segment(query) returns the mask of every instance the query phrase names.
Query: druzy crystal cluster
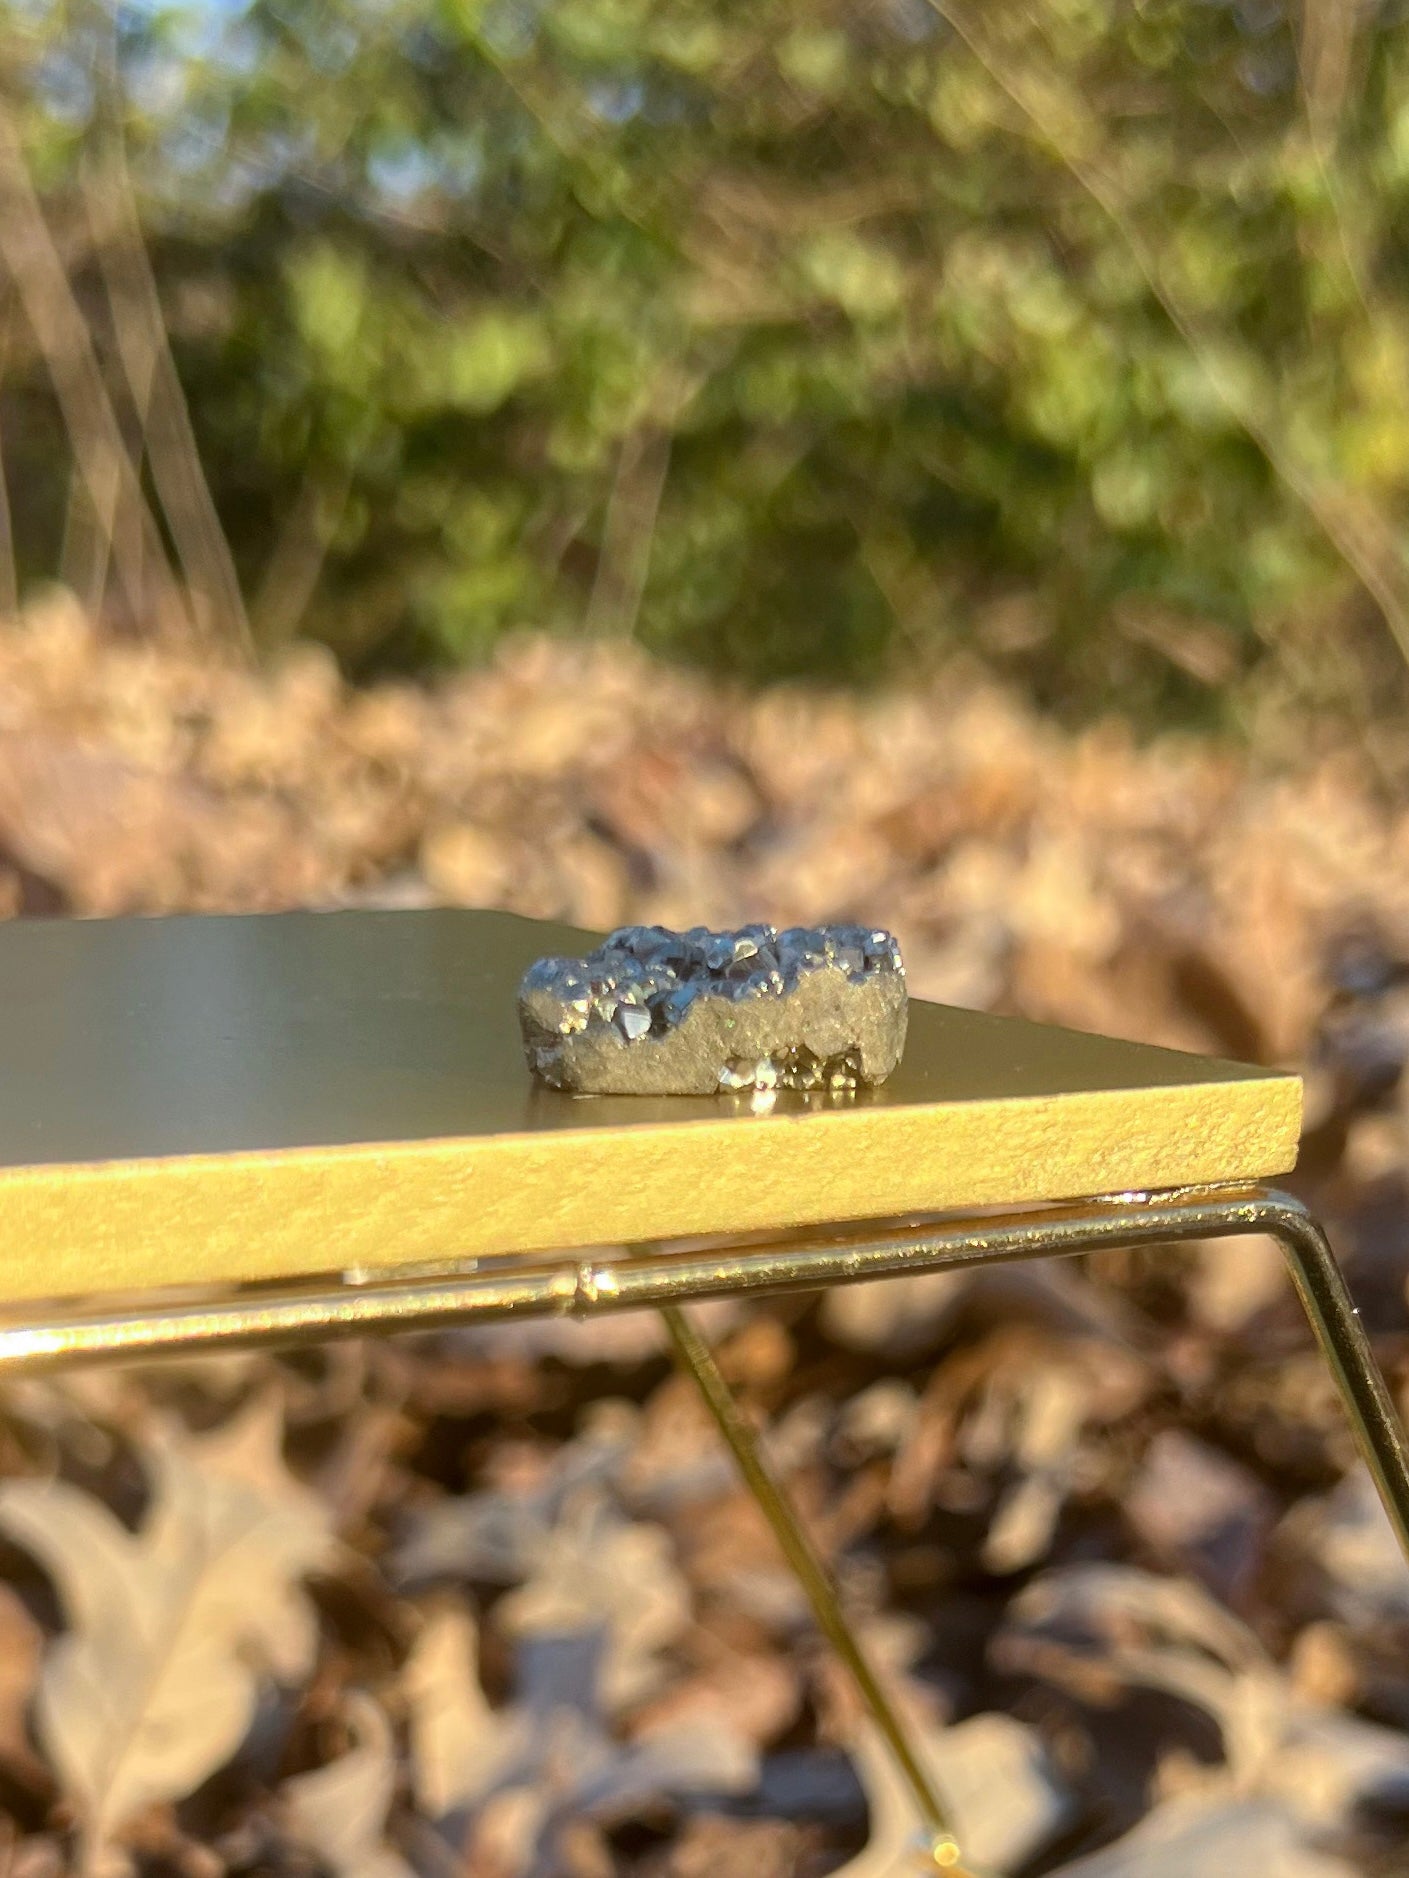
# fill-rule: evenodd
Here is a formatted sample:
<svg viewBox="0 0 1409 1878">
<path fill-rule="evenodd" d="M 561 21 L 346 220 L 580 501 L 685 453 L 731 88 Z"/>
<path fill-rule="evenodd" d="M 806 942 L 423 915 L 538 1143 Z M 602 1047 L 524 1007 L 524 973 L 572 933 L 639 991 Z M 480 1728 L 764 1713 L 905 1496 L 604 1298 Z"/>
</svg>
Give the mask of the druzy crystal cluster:
<svg viewBox="0 0 1409 1878">
<path fill-rule="evenodd" d="M 529 1068 L 551 1086 L 582 1094 L 708 1094 L 723 1090 L 838 1092 L 881 1081 L 896 1067 L 905 1041 L 907 997 L 902 957 L 894 937 L 884 930 L 852 925 L 784 929 L 756 923 L 728 932 L 698 927 L 679 934 L 660 927 L 622 927 L 586 958 L 544 957 L 528 969 L 519 989 L 519 1013 Z"/>
</svg>

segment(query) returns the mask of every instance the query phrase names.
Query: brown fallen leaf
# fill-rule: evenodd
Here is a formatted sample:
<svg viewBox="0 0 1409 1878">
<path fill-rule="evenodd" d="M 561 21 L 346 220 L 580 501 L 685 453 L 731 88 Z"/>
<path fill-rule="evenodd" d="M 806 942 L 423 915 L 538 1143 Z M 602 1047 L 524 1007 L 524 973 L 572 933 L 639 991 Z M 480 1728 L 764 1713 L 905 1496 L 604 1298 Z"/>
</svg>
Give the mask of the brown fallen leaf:
<svg viewBox="0 0 1409 1878">
<path fill-rule="evenodd" d="M 1019 1869 L 1056 1836 L 1070 1817 L 1071 1799 L 1055 1776 L 1037 1731 L 1010 1717 L 987 1712 L 946 1728 L 910 1715 L 911 1740 L 923 1764 L 930 1769 L 944 1802 L 965 1870 L 991 1878 Z M 887 1748 L 869 1723 L 858 1733 L 855 1749 L 857 1767 L 869 1801 L 870 1827 L 866 1848 L 834 1873 L 832 1878 L 911 1878 L 924 1864 L 917 1854 L 923 1842 L 916 1805 Z"/>
<path fill-rule="evenodd" d="M 1311 1562 L 1325 1586 L 1325 1595 L 1333 1612 L 1345 1622 L 1365 1624 L 1377 1621 L 1403 1622 L 1409 1618 L 1409 1576 L 1399 1544 L 1368 1474 L 1358 1467 L 1323 1498 L 1298 1504 L 1280 1528 L 1288 1543 Z"/>
<path fill-rule="evenodd" d="M 1274 1519 L 1272 1496 L 1247 1468 L 1177 1429 L 1164 1429 L 1154 1437 L 1124 1497 L 1125 1515 L 1147 1546 L 1198 1577 L 1225 1601 L 1239 1606 L 1250 1590 L 1261 1559 L 1261 1544 Z"/>
<path fill-rule="evenodd" d="M 329 1562 L 333 1551 L 325 1509 L 269 1459 L 262 1465 L 253 1458 L 274 1436 L 263 1404 L 255 1404 L 257 1438 L 244 1419 L 202 1442 L 167 1430 L 148 1450 L 153 1498 L 142 1530 L 134 1536 L 98 1500 L 63 1482 L 12 1481 L 0 1487 L 0 1526 L 45 1565 L 61 1595 L 70 1627 L 48 1650 L 39 1687 L 37 1715 L 42 1744 L 81 1819 L 84 1865 L 92 1869 L 127 1821 L 146 1806 L 186 1796 L 232 1755 L 248 1729 L 262 1676 L 297 1681 L 312 1661 L 316 1634 L 313 1613 L 298 1584 L 303 1575 Z"/>
<path fill-rule="evenodd" d="M 550 1862 L 554 1839 L 568 1823 L 586 1818 L 616 1819 L 645 1804 L 695 1793 L 737 1793 L 751 1789 L 757 1778 L 757 1753 L 721 1716 L 699 1716 L 653 1728 L 624 1743 L 609 1734 L 599 1691 L 605 1658 L 606 1632 L 533 1636 L 521 1643 L 516 1655 L 516 1698 L 504 1711 L 490 1709 L 478 1680 L 476 1631 L 465 1610 L 448 1606 L 430 1617 L 404 1672 L 403 1688 L 409 1715 L 415 1792 L 421 1808 L 438 1821 L 462 1814 L 470 1821 L 469 1842 L 496 1871 L 513 1874 Z"/>
<path fill-rule="evenodd" d="M 882 1349 L 899 1358 L 938 1342 L 963 1306 L 971 1288 L 971 1274 L 964 1272 L 935 1272 L 903 1275 L 885 1281 L 836 1287 L 824 1295 L 821 1314 L 829 1335 L 844 1346 L 860 1349 Z"/>
<path fill-rule="evenodd" d="M 353 1736 L 353 1747 L 330 1763 L 284 1781 L 279 1792 L 293 1837 L 314 1852 L 335 1878 L 413 1878 L 410 1866 L 385 1842 L 385 1822 L 396 1784 L 396 1761 L 391 1728 L 380 1706 L 365 1692 L 353 1690 L 345 1699 L 344 1711 Z"/>
<path fill-rule="evenodd" d="M 15 1593 L 7 1586 L 0 1585 L 0 1759 L 11 1763 L 24 1777 L 38 1770 L 27 1727 L 27 1715 L 38 1684 L 43 1641 L 40 1629 Z"/>
<path fill-rule="evenodd" d="M 403 1671 L 402 1688 L 409 1717 L 411 1762 L 417 1806 L 431 1819 L 443 1819 L 466 1799 L 491 1790 L 522 1749 L 514 1728 L 491 1708 L 479 1681 L 477 1628 L 466 1609 L 450 1604 L 430 1613 Z"/>
<path fill-rule="evenodd" d="M 1356 1868 L 1329 1854 L 1310 1839 L 1288 1813 L 1271 1801 L 1199 1797 L 1178 1798 L 1165 1802 L 1122 1839 L 1093 1856 L 1059 1868 L 1052 1878 L 1204 1878 L 1241 1878 L 1244 1873 L 1258 1878 L 1355 1878 Z"/>
<path fill-rule="evenodd" d="M 1014 1572 L 1030 1565 L 1045 1555 L 1068 1492 L 1079 1440 L 1090 1406 L 1091 1390 L 1086 1378 L 1072 1365 L 1053 1360 L 1026 1377 L 1014 1405 L 1015 1424 L 1011 1437 L 1013 1459 L 1021 1478 L 1003 1494 L 992 1515 L 982 1553 L 986 1568 L 996 1573 Z"/>
<path fill-rule="evenodd" d="M 993 1647 L 996 1660 L 1008 1670 L 1032 1669 L 1081 1695 L 1104 1682 L 1113 1701 L 1133 1687 L 1158 1689 L 1203 1710 L 1219 1724 L 1230 1777 L 1240 1791 L 1250 1790 L 1283 1738 L 1289 1695 L 1282 1676 L 1251 1632 L 1192 1582 L 1162 1578 L 1132 1567 L 1097 1564 L 1056 1569 L 1034 1580 L 1012 1602 L 1006 1622 Z"/>
<path fill-rule="evenodd" d="M 596 1487 L 583 1487 L 563 1504 L 559 1519 L 546 1534 L 525 1580 L 500 1601 L 496 1615 L 510 1635 L 585 1634 L 601 1628 L 610 1640 L 602 1672 L 602 1699 L 613 1712 L 652 1693 L 661 1681 L 660 1652 L 679 1637 L 691 1618 L 690 1591 L 674 1560 L 670 1538 L 661 1526 L 625 1519 Z"/>
<path fill-rule="evenodd" d="M 1279 1246 L 1266 1235 L 1251 1235 L 1237 1239 L 1200 1242 L 1194 1247 L 1195 1264 L 1189 1280 L 1190 1299 L 1197 1319 L 1210 1329 L 1221 1333 L 1236 1333 L 1269 1306 L 1285 1299 L 1287 1288 L 1285 1261 Z"/>
<path fill-rule="evenodd" d="M 1403 1733 L 1298 1697 L 1289 1679 L 1248 1630 L 1193 1583 L 1163 1579 L 1129 1568 L 1079 1565 L 1035 1580 L 1015 1601 L 994 1653 L 1010 1670 L 1028 1665 L 1078 1692 L 1093 1671 L 1103 1672 L 1113 1688 L 1156 1688 L 1204 1710 L 1222 1732 L 1224 1767 L 1200 1774 L 1200 1798 L 1228 1803 L 1253 1799 L 1266 1803 L 1257 1831 L 1271 1835 L 1273 1814 L 1287 1821 L 1288 1846 L 1311 1848 L 1328 1831 L 1348 1829 L 1365 1807 L 1402 1812 L 1409 1804 L 1409 1739 Z"/>
<path fill-rule="evenodd" d="M 799 1827 L 776 1820 L 747 1821 L 716 1815 L 698 1815 L 685 1822 L 664 1869 L 664 1878 L 795 1878 L 804 1868 L 807 1839 Z"/>
</svg>

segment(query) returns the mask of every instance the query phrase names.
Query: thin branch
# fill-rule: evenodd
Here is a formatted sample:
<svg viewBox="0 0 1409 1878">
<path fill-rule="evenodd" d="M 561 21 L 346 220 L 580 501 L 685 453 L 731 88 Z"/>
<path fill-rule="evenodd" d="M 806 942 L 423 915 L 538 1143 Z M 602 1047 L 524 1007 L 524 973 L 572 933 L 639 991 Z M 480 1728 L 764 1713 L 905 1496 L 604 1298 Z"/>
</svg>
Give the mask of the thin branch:
<svg viewBox="0 0 1409 1878">
<path fill-rule="evenodd" d="M 0 615 L 9 618 L 17 616 L 19 609 L 19 580 L 14 545 L 13 521 L 8 482 L 2 450 L 0 450 Z M 0 389 L 7 366 L 12 329 L 13 310 L 8 293 L 3 301 L 3 312 L 0 316 Z"/>
<path fill-rule="evenodd" d="M 98 257 L 115 330 L 118 352 L 138 418 L 152 478 L 200 624 L 249 649 L 249 627 L 233 559 L 205 476 L 184 393 L 174 363 L 128 167 L 119 111 L 120 97 L 115 45 L 111 43 L 101 71 L 102 92 L 94 158 L 83 165 L 81 180 L 95 232 Z"/>
<path fill-rule="evenodd" d="M 12 116 L 0 100 L 0 258 L 9 273 L 47 367 L 73 449 L 75 464 L 98 524 L 109 532 L 117 576 L 133 620 L 141 621 L 153 607 L 161 620 L 183 619 L 184 611 L 161 539 L 144 498 L 108 394 L 88 330 L 44 218 Z M 113 524 L 120 505 L 129 505 L 140 534 Z M 140 539 L 142 553 L 133 552 L 133 539 Z"/>
<path fill-rule="evenodd" d="M 1347 275 L 1367 320 L 1372 320 L 1371 296 L 1354 250 L 1336 170 L 1336 154 L 1350 87 L 1360 10 L 1353 0 L 1303 0 L 1301 26 L 1297 47 L 1299 85 L 1309 130 L 1311 149 L 1334 222 L 1336 241 Z"/>
<path fill-rule="evenodd" d="M 588 634 L 610 633 L 627 638 L 634 634 L 647 578 L 662 493 L 667 479 L 673 440 L 668 428 L 633 432 L 623 440 L 608 505 L 599 562 L 586 612 L 585 624 Z"/>
<path fill-rule="evenodd" d="M 1300 30 L 1298 37 L 1298 68 L 1302 91 L 1313 132 L 1319 144 L 1328 149 L 1336 143 L 1349 92 L 1361 11 L 1355 0 L 1302 0 Z"/>
<path fill-rule="evenodd" d="M 112 548 L 116 522 L 113 514 L 97 515 L 89 489 L 75 463 L 71 468 L 57 566 L 58 583 L 74 595 L 88 616 L 98 618 L 102 614 L 113 557 Z"/>
<path fill-rule="evenodd" d="M 336 481 L 329 485 L 309 471 L 275 543 L 254 601 L 254 637 L 262 648 L 270 648 L 289 641 L 297 632 L 316 591 L 333 538 L 347 506 L 353 483 L 353 469 L 346 465 L 336 472 Z"/>
<path fill-rule="evenodd" d="M 705 381 L 703 374 L 690 375 L 675 374 L 659 398 L 660 409 L 623 438 L 608 505 L 598 566 L 584 618 L 588 634 L 614 633 L 627 638 L 634 634 L 648 576 L 660 505 L 669 471 L 675 429 L 683 412 Z"/>
</svg>

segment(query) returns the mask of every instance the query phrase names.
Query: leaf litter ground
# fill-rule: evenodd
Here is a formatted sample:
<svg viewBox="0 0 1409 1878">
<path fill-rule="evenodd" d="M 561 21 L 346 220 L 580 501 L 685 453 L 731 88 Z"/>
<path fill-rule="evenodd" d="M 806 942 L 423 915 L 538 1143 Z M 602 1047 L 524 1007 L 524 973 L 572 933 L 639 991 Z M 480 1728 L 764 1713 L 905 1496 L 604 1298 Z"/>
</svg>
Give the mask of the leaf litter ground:
<svg viewBox="0 0 1409 1878">
<path fill-rule="evenodd" d="M 648 1318 L 516 1327 L 13 1382 L 0 1420 L 0 1799 L 7 1873 L 42 1878 L 73 1870 L 195 1878 L 272 1872 L 354 1878 L 607 1878 L 894 1878 L 914 1868 L 908 1804 Z M 628 648 L 520 642 L 481 674 L 353 692 L 312 652 L 261 675 L 181 653 L 101 640 L 60 600 L 0 636 L 0 902 L 12 916 L 457 901 L 610 926 L 869 918 L 899 932 L 920 994 L 1308 1069 L 1310 1098 L 1300 1188 L 1330 1219 L 1395 1387 L 1409 1378 L 1403 1067 L 1409 1041 L 1409 819 L 1347 749 L 1310 753 L 1290 772 L 1188 741 L 1138 746 L 1116 725 L 1064 735 L 970 671 L 864 701 L 782 689 L 745 698 L 654 667 Z M 1263 1878 L 1409 1873 L 1409 1584 L 1267 1243 L 917 1279 L 702 1315 L 948 1792 L 975 1865 L 1016 1878 L 1175 1878 L 1256 1869 Z"/>
</svg>

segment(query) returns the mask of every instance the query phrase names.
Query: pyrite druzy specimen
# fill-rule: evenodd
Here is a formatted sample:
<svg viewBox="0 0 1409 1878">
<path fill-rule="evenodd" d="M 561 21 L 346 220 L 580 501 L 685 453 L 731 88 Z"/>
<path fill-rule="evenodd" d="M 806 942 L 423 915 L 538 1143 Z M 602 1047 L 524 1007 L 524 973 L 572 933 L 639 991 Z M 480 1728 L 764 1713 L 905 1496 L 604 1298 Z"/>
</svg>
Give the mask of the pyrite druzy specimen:
<svg viewBox="0 0 1409 1878">
<path fill-rule="evenodd" d="M 884 930 L 851 925 L 785 929 L 759 924 L 719 933 L 700 927 L 679 934 L 659 927 L 624 927 L 584 958 L 553 957 L 537 960 L 521 981 L 518 1006 L 527 1060 L 532 1072 L 553 1087 L 581 1094 L 697 1095 L 746 1090 L 840 1091 L 883 1081 L 896 1066 L 904 1045 L 908 1006 L 903 962 L 896 940 Z"/>
</svg>

